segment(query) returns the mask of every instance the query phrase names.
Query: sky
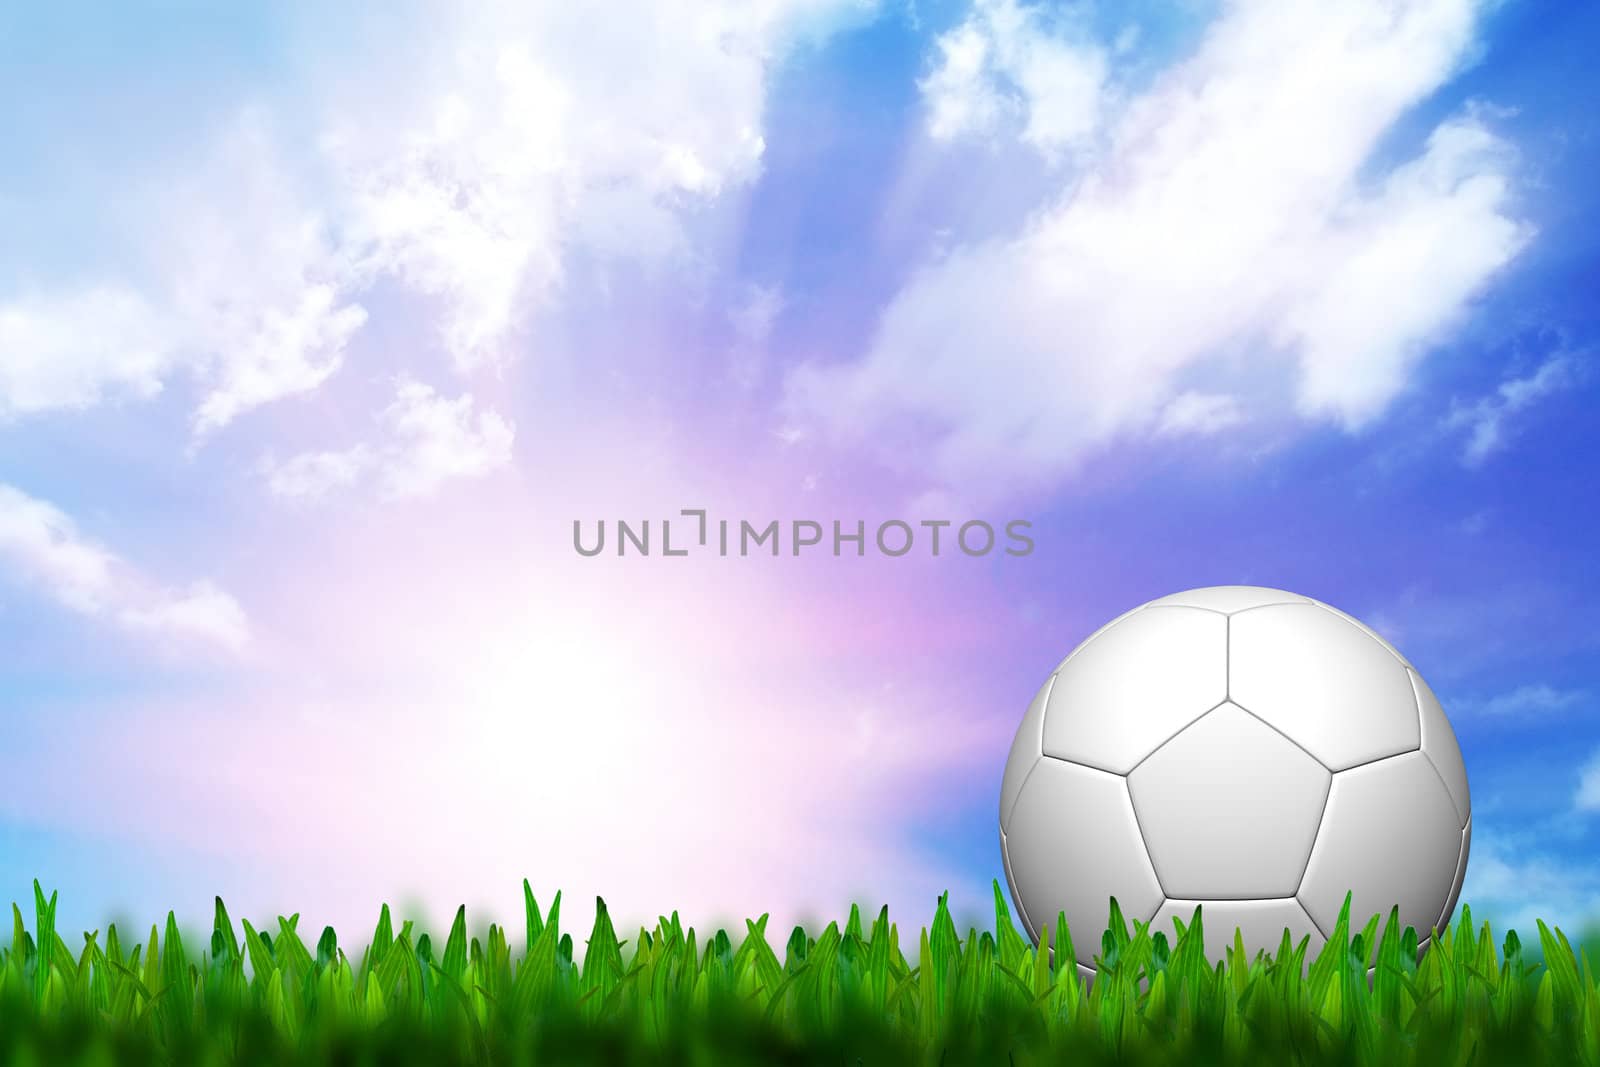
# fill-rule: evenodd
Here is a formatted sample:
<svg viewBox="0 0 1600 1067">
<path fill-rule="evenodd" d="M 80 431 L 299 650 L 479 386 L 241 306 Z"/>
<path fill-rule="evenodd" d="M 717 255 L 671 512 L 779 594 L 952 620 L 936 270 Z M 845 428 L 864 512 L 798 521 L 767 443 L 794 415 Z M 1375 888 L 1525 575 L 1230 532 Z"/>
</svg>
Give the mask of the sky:
<svg viewBox="0 0 1600 1067">
<path fill-rule="evenodd" d="M 522 877 L 583 931 L 601 894 L 626 926 L 675 909 L 699 923 L 836 918 L 852 899 L 925 923 L 939 894 L 979 917 L 1001 872 L 995 809 L 1007 749 L 1035 688 L 1103 621 L 1170 591 L 1215 584 L 1274 585 L 1336 604 L 1392 640 L 1441 696 L 1471 775 L 1475 831 L 1463 900 L 1501 925 L 1600 918 L 1600 567 L 1593 552 L 1600 247 L 1597 9 L 1542 0 L 1039 4 L 1010 0 L 633 0 L 602 21 L 566 4 L 11 5 L 0 11 L 0 862 L 0 899 L 28 900 L 34 877 L 60 892 L 63 929 L 165 915 L 202 924 L 219 893 L 234 912 L 363 929 L 387 900 L 420 917 L 516 918 Z M 580 556 L 572 532 L 622 520 L 689 535 L 688 508 L 737 523 L 937 521 L 1031 522 L 1032 553 L 807 555 Z"/>
</svg>

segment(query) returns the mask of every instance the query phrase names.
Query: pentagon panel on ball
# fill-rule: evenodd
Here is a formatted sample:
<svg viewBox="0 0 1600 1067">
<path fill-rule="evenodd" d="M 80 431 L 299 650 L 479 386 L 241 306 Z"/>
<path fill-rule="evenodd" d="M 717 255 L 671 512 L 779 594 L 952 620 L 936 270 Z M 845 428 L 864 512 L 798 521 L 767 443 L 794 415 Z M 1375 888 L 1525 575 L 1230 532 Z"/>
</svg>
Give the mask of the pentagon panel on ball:
<svg viewBox="0 0 1600 1067">
<path fill-rule="evenodd" d="M 1352 893 L 1351 926 L 1358 927 L 1376 913 L 1385 916 L 1398 904 L 1400 924 L 1415 928 L 1419 940 L 1428 937 L 1448 901 L 1461 858 L 1464 835 L 1445 785 L 1422 751 L 1414 751 L 1335 773 L 1327 805 L 1298 897 L 1308 913 L 1325 933 L 1333 927 L 1347 892 Z"/>
<path fill-rule="evenodd" d="M 1203 941 L 1207 958 L 1214 963 L 1223 961 L 1226 950 L 1232 945 L 1236 929 L 1253 957 L 1255 947 L 1277 956 L 1284 930 L 1288 930 L 1293 946 L 1297 947 L 1302 939 L 1309 939 L 1305 961 L 1313 960 L 1327 940 L 1298 901 L 1291 897 L 1286 899 L 1235 900 L 1190 900 L 1168 899 L 1160 908 L 1152 925 L 1152 934 L 1162 932 L 1173 942 L 1176 930 L 1173 918 L 1180 920 L 1187 926 L 1192 922 L 1196 907 L 1200 907 Z"/>
<path fill-rule="evenodd" d="M 1060 668 L 1044 714 L 1043 754 L 1121 775 L 1126 774 L 1165 741 L 1224 700 L 1227 686 L 1227 617 L 1199 608 L 1159 606 L 1134 611 L 1081 646 Z"/>
<path fill-rule="evenodd" d="M 1136 815 L 1161 886 L 1168 897 L 1190 899 L 1291 898 L 1297 890 L 1318 829 L 1331 778 L 1327 769 L 1276 731 L 1234 705 L 1225 703 L 1182 731 L 1138 766 L 1129 777 L 1129 787 Z"/>
<path fill-rule="evenodd" d="M 1405 666 L 1368 632 L 1319 605 L 1307 603 L 1266 605 L 1229 616 L 1228 688 L 1230 699 L 1284 734 L 1333 771 L 1417 749 L 1421 740 L 1416 698 Z"/>
<path fill-rule="evenodd" d="M 1065 912 L 1070 930 L 1075 931 L 1074 942 L 1079 962 L 1090 966 L 1108 917 L 1109 899 L 1114 896 L 1129 919 L 1148 920 L 1164 898 L 1137 827 L 1124 777 L 1046 757 L 1038 761 L 1024 783 L 1002 835 L 1002 850 L 1014 895 L 1024 915 L 1030 936 L 1037 942 L 1041 925 L 1050 925 L 1059 912 Z"/>
</svg>

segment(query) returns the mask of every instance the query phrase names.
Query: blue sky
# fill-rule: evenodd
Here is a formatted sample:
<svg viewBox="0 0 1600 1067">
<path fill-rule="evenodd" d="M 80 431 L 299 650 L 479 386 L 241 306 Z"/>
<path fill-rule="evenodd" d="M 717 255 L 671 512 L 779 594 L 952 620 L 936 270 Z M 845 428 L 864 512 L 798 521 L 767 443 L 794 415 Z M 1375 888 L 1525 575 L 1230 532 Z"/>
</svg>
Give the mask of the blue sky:
<svg viewBox="0 0 1600 1067">
<path fill-rule="evenodd" d="M 332 17 L 318 5 L 229 9 L 167 4 L 11 9 L 0 15 L 0 720 L 16 777 L 0 810 L 0 895 L 22 899 L 35 875 L 60 886 L 73 921 L 175 908 L 201 918 L 212 896 L 363 923 L 380 898 L 510 909 L 518 877 L 647 909 L 828 913 L 858 891 L 920 914 L 941 890 L 978 905 L 999 870 L 992 811 L 1008 737 L 1038 681 L 1084 635 L 1133 604 L 1185 587 L 1236 582 L 1284 586 L 1337 604 L 1391 637 L 1442 696 L 1472 773 L 1476 835 L 1464 900 L 1507 921 L 1579 924 L 1600 913 L 1600 748 L 1594 485 L 1600 125 L 1591 113 L 1600 12 L 1556 3 L 1050 5 L 799 0 L 695 6 L 692 19 L 643 0 L 612 25 L 590 28 L 552 4 L 461 13 L 427 3 Z M 573 517 L 662 515 L 698 503 L 753 517 L 947 512 L 1031 517 L 1040 549 L 1026 560 L 581 569 L 563 540 Z M 525 818 L 587 783 L 596 758 L 614 779 L 587 828 Z M 369 768 L 409 768 L 442 803 L 384 796 Z M 666 767 L 721 758 L 726 781 L 689 788 Z M 676 793 L 674 849 L 640 804 Z M 727 850 L 726 870 L 686 865 L 695 848 Z M 551 761 L 532 785 L 518 762 L 536 749 Z M 764 789 L 775 799 L 732 812 L 729 797 Z"/>
</svg>

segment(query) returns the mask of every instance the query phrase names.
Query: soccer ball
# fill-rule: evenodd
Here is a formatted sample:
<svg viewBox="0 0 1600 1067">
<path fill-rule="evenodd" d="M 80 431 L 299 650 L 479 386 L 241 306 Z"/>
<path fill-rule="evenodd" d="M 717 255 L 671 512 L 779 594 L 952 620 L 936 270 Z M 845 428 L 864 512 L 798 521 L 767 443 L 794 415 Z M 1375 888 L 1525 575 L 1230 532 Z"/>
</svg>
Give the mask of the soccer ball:
<svg viewBox="0 0 1600 1067">
<path fill-rule="evenodd" d="M 1194 589 L 1151 601 L 1115 619 L 1080 644 L 1045 681 L 1022 720 L 1005 767 L 1000 800 L 1001 851 L 1012 899 L 1033 942 L 1065 912 L 1081 974 L 1090 979 L 1112 896 L 1128 920 L 1147 921 L 1169 937 L 1201 904 L 1206 953 L 1217 961 L 1239 930 L 1248 954 L 1277 952 L 1285 928 L 1296 943 L 1309 936 L 1308 960 L 1324 943 L 1349 892 L 1353 929 L 1397 906 L 1401 925 L 1415 928 L 1420 944 L 1448 922 L 1461 891 L 1471 834 L 1469 788 L 1459 745 L 1434 693 L 1400 652 L 1364 624 L 1324 603 L 1280 590 L 1247 585 Z"/>
</svg>

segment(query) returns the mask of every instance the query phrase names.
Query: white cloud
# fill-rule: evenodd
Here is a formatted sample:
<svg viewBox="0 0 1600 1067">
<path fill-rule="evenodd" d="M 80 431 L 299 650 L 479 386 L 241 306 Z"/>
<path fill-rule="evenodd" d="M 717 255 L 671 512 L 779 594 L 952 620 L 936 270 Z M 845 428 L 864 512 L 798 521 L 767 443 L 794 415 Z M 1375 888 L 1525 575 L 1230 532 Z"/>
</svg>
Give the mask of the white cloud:
<svg viewBox="0 0 1600 1067">
<path fill-rule="evenodd" d="M 492 411 L 475 412 L 473 397 L 465 394 L 452 400 L 438 395 L 429 386 L 413 381 L 402 381 L 393 402 L 380 417 L 396 443 L 381 465 L 382 490 L 389 497 L 405 497 L 429 494 L 441 483 L 450 479 L 478 477 L 509 463 L 515 427 L 506 419 Z"/>
<path fill-rule="evenodd" d="M 510 463 L 515 426 L 497 412 L 476 410 L 474 398 L 468 393 L 450 400 L 423 383 L 404 378 L 398 383 L 394 400 L 376 416 L 384 437 L 379 444 L 360 443 L 344 450 L 303 453 L 281 463 L 270 458 L 262 464 L 271 492 L 286 498 L 313 498 L 370 478 L 376 482 L 382 495 L 391 499 L 429 495 L 447 480 L 480 477 Z"/>
<path fill-rule="evenodd" d="M 937 139 L 946 140 L 973 133 L 991 133 L 1005 112 L 1006 104 L 989 71 L 991 46 L 975 15 L 965 23 L 941 36 L 937 43 L 940 53 L 939 65 L 919 84 L 928 108 L 927 122 L 930 134 Z"/>
<path fill-rule="evenodd" d="M 60 409 L 83 409 L 113 398 L 145 399 L 160 392 L 165 378 L 176 358 L 159 317 L 142 296 L 124 287 L 91 288 L 72 296 L 24 295 L 0 304 L 0 417 Z"/>
<path fill-rule="evenodd" d="M 364 309 L 355 305 L 341 305 L 337 289 L 327 285 L 311 285 L 298 295 L 291 306 L 263 308 L 258 319 L 238 335 L 236 346 L 223 350 L 229 354 L 217 361 L 217 382 L 194 415 L 196 433 L 205 434 L 225 426 L 241 413 L 285 397 L 314 391 L 340 368 L 346 343 L 367 318 Z"/>
<path fill-rule="evenodd" d="M 1512 418 L 1546 396 L 1572 384 L 1575 377 L 1571 358 L 1564 354 L 1547 358 L 1532 374 L 1503 381 L 1494 393 L 1469 405 L 1456 404 L 1445 421 L 1448 427 L 1465 429 L 1467 437 L 1462 453 L 1462 463 L 1469 467 L 1479 466 L 1490 456 L 1506 446 L 1513 434 L 1510 424 Z"/>
<path fill-rule="evenodd" d="M 1498 929 L 1516 928 L 1525 939 L 1540 918 L 1573 934 L 1600 918 L 1600 865 L 1585 860 L 1566 857 L 1533 843 L 1475 828 L 1461 901 L 1473 907 L 1475 923 L 1492 916 Z"/>
<path fill-rule="evenodd" d="M 319 497 L 333 490 L 355 484 L 376 461 L 373 451 L 365 445 L 358 445 L 346 450 L 302 453 L 281 464 L 269 459 L 263 466 L 271 491 L 280 497 L 301 498 Z"/>
<path fill-rule="evenodd" d="M 48 503 L 31 498 L 12 487 L 0 483 L 0 556 L 23 576 L 45 587 L 62 605 L 83 614 L 98 614 L 103 610 L 114 581 L 115 558 L 103 548 L 81 539 L 69 517 Z"/>
<path fill-rule="evenodd" d="M 1043 9 L 1007 0 L 977 0 L 967 21 L 937 38 L 938 63 L 919 84 L 927 107 L 928 132 L 939 141 L 966 136 L 990 137 L 1010 128 L 1026 143 L 1050 156 L 1089 137 L 1099 125 L 1108 74 L 1107 53 L 1080 33 L 1074 38 L 1048 19 Z"/>
<path fill-rule="evenodd" d="M 1194 53 L 1128 103 L 1108 133 L 1108 147 L 1015 234 L 959 248 L 918 272 L 887 306 L 865 357 L 854 364 L 802 366 L 790 381 L 792 406 L 854 443 L 879 430 L 930 478 L 1000 492 L 1010 480 L 1052 478 L 1117 436 L 1157 425 L 1180 380 L 1202 368 L 1237 392 L 1256 393 L 1295 369 L 1294 410 L 1356 429 L 1381 414 L 1430 344 L 1462 314 L 1466 302 L 1529 238 L 1510 214 L 1512 152 L 1470 112 L 1436 128 L 1419 156 L 1367 186 L 1363 176 L 1379 140 L 1401 115 L 1445 81 L 1470 50 L 1476 5 L 1469 0 L 1328 4 L 1255 0 L 1228 6 Z"/>
<path fill-rule="evenodd" d="M 348 295 L 355 269 L 338 250 L 321 215 L 306 206 L 306 197 L 260 115 L 246 113 L 186 173 L 173 179 L 147 235 L 148 284 L 141 290 L 116 284 L 0 302 L 0 415 L 87 408 L 114 397 L 141 399 L 158 394 L 175 374 L 184 373 L 203 391 L 192 425 L 198 437 L 213 432 L 254 407 L 317 388 L 339 368 L 346 345 L 367 315 Z"/>
<path fill-rule="evenodd" d="M 1321 257 L 1283 316 L 1281 335 L 1298 352 L 1300 373 L 1296 404 L 1304 416 L 1326 415 L 1354 429 L 1374 419 L 1402 388 L 1426 348 L 1463 313 L 1469 297 L 1528 240 L 1529 230 L 1509 217 L 1509 176 L 1514 162 L 1510 147 L 1469 116 L 1448 121 L 1433 131 L 1421 157 L 1394 170 L 1375 196 L 1350 200 L 1306 255 Z"/>
<path fill-rule="evenodd" d="M 35 586 L 69 610 L 85 616 L 107 619 L 129 629 L 203 641 L 238 652 L 249 642 L 249 624 L 242 609 L 229 595 L 205 580 L 180 590 L 164 588 L 149 582 L 108 549 L 80 533 L 72 519 L 50 503 L 32 497 L 11 486 L 0 484 L 0 563 L 24 583 Z"/>
<path fill-rule="evenodd" d="M 1577 811 L 1587 813 L 1600 811 L 1600 750 L 1597 750 L 1581 769 L 1578 787 L 1574 796 L 1574 807 Z"/>
<path fill-rule="evenodd" d="M 366 320 L 366 310 L 353 300 L 356 271 L 335 233 L 336 223 L 325 208 L 312 207 L 317 191 L 299 171 L 312 169 L 287 159 L 265 117 L 251 113 L 241 117 L 199 172 L 176 185 L 179 214 L 169 220 L 161 261 L 172 279 L 172 303 L 185 328 L 184 342 L 194 353 L 205 395 L 194 417 L 194 428 L 201 436 L 227 425 L 240 414 L 278 399 L 314 391 L 340 368 L 347 343 Z"/>
<path fill-rule="evenodd" d="M 1581 690 L 1558 689 L 1545 683 L 1530 683 L 1484 699 L 1455 701 L 1452 705 L 1465 711 L 1493 718 L 1535 718 L 1565 712 L 1582 705 L 1589 699 L 1589 694 Z"/>
<path fill-rule="evenodd" d="M 180 592 L 173 592 L 145 606 L 123 608 L 118 615 L 119 621 L 131 628 L 196 638 L 216 643 L 234 651 L 241 651 L 250 641 L 250 627 L 242 608 L 231 596 L 207 581 L 199 581 Z"/>
<path fill-rule="evenodd" d="M 1167 436 L 1202 435 L 1213 434 L 1243 422 L 1244 415 L 1236 396 L 1185 391 L 1172 399 L 1162 411 L 1156 426 L 1156 433 Z"/>
<path fill-rule="evenodd" d="M 582 6 L 549 0 L 537 4 L 438 5 L 397 35 L 415 44 L 420 61 L 394 64 L 390 50 L 373 49 L 373 64 L 313 74 L 310 108 L 249 111 L 193 159 L 173 161 L 170 185 L 142 235 L 150 284 L 139 291 L 111 285 L 0 300 L 0 415 L 87 407 L 114 396 L 148 397 L 181 375 L 201 392 L 192 421 L 197 440 L 261 405 L 319 389 L 338 369 L 369 312 L 360 300 L 372 283 L 387 276 L 429 299 L 443 348 L 462 370 L 510 355 L 509 340 L 535 310 L 556 299 L 573 257 L 659 262 L 691 248 L 685 217 L 760 173 L 767 78 L 787 48 L 872 7 L 866 0 L 726 0 L 685 8 L 674 0 L 653 0 L 630 7 L 627 17 L 599 18 Z"/>
<path fill-rule="evenodd" d="M 772 65 L 791 42 L 811 28 L 871 7 L 856 0 L 730 0 L 693 7 L 663 0 L 631 6 L 625 18 L 596 18 L 580 5 L 550 3 L 477 9 L 439 49 L 441 67 L 418 88 L 400 90 L 382 114 L 347 115 L 335 123 L 325 142 L 353 194 L 351 223 L 367 242 L 367 263 L 441 299 L 443 344 L 463 368 L 506 357 L 506 341 L 532 311 L 552 301 L 565 281 L 569 248 L 653 264 L 687 249 L 684 212 L 750 182 L 760 172 L 766 83 Z"/>
</svg>

